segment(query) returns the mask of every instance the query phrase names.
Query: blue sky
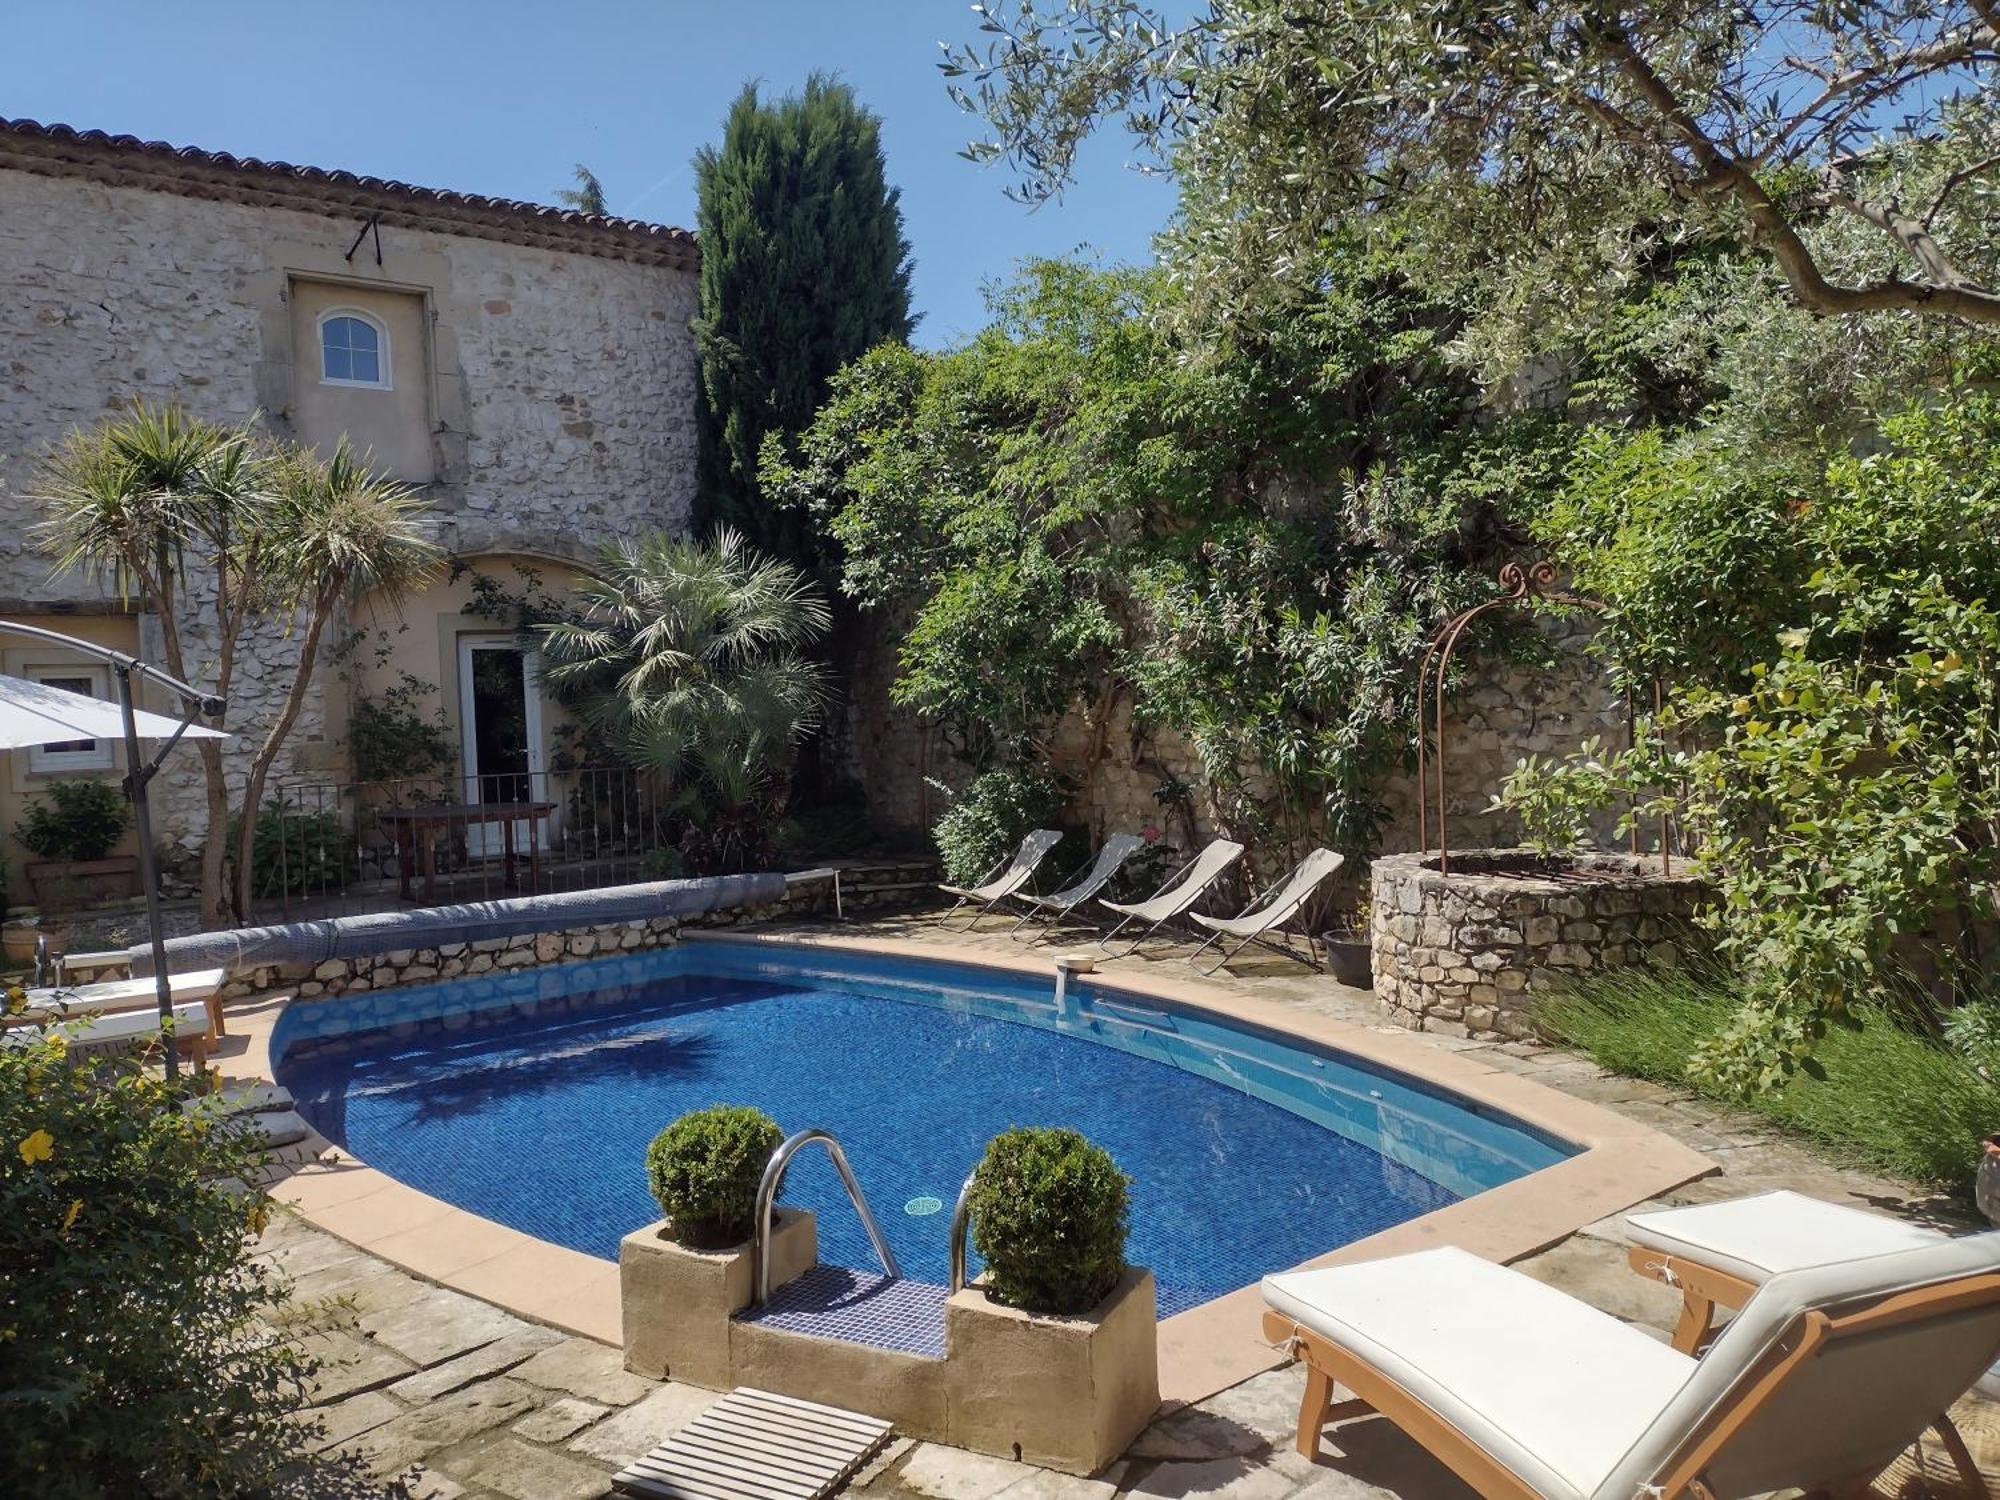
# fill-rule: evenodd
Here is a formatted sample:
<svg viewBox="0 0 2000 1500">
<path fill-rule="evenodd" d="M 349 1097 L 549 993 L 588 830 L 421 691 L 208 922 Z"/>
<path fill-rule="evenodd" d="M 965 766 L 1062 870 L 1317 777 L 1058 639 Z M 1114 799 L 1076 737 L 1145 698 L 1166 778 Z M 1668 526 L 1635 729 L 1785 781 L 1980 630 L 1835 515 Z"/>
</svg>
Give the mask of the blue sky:
<svg viewBox="0 0 2000 1500">
<path fill-rule="evenodd" d="M 1002 196 L 1005 169 L 981 169 L 956 154 L 979 124 L 951 103 L 936 68 L 939 39 L 970 36 L 974 18 L 959 0 L 487 0 L 345 0 L 339 6 L 190 0 L 43 3 L 0 5 L 0 113 L 487 194 L 547 202 L 581 160 L 603 179 L 612 211 L 692 228 L 695 212 L 691 155 L 716 137 L 727 104 L 746 80 L 785 93 L 815 67 L 838 72 L 883 119 L 890 180 L 902 188 L 922 344 L 937 346 L 983 322 L 980 288 L 1027 256 L 1086 250 L 1107 261 L 1142 260 L 1172 207 L 1172 186 L 1128 170 L 1117 131 L 1093 145 L 1079 190 L 1033 213 Z"/>
</svg>

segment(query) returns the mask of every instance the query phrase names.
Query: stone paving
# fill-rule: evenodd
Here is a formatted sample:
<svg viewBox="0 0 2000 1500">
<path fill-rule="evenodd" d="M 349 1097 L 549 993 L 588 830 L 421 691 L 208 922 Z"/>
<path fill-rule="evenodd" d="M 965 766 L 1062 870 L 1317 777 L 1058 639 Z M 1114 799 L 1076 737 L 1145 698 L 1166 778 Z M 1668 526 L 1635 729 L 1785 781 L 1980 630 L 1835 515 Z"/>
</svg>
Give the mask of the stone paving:
<svg viewBox="0 0 2000 1500">
<path fill-rule="evenodd" d="M 609 1474 L 691 1421 L 717 1394 L 685 1385 L 648 1381 L 623 1371 L 618 1350 L 531 1323 L 410 1275 L 286 1214 L 267 1230 L 265 1253 L 295 1284 L 308 1345 L 325 1360 L 314 1414 L 325 1421 L 324 1451 L 375 1478 L 368 1492 L 434 1500 L 585 1500 L 608 1493 Z M 1294 1367 L 1260 1375 L 1197 1405 L 1162 1415 L 1106 1473 L 1088 1481 L 936 1444 L 897 1441 L 850 1486 L 869 1500 L 1108 1500 L 1124 1494 L 1149 1500 L 1459 1500 L 1472 1492 L 1383 1420 L 1343 1425 L 1313 1464 L 1292 1451 L 1291 1433 L 1303 1381 Z M 1969 1227 L 1967 1207 L 1891 1180 L 1836 1167 L 1757 1120 L 1652 1084 L 1610 1076 L 1577 1056 L 1523 1042 L 1492 1044 L 1428 1035 L 1442 1049 L 1479 1049 L 1483 1060 L 1645 1121 L 1711 1156 L 1723 1169 L 1658 1201 L 1687 1204 L 1781 1187 L 1950 1227 Z M 1628 1270 L 1621 1224 L 1610 1219 L 1517 1264 L 1518 1268 L 1663 1338 L 1679 1307 L 1675 1293 Z M 1274 959 L 1244 964 L 1230 983 L 1250 986 L 1260 996 L 1365 1024 L 1382 1024 L 1372 997 Z M 880 919 L 848 931 L 921 940 L 939 932 L 933 918 Z M 1106 966 L 1144 972 L 1184 973 L 1171 957 Z M 1019 953 L 997 937 L 952 939 Z"/>
</svg>

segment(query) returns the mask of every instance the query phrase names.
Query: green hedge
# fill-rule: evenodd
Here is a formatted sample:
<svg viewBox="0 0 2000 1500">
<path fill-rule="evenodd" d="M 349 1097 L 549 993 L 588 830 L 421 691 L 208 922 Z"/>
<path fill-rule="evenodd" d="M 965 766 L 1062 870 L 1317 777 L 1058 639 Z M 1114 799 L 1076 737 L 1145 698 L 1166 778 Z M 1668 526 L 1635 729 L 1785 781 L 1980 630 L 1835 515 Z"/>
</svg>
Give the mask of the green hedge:
<svg viewBox="0 0 2000 1500">
<path fill-rule="evenodd" d="M 1112 1290 L 1123 1273 L 1128 1220 L 1127 1179 L 1107 1152 L 1070 1128 L 1031 1127 L 1013 1129 L 993 1138 L 975 1173 L 970 1205 L 973 1244 L 986 1264 L 988 1289 L 996 1300 L 1039 1314 L 1074 1314 L 1090 1311 Z"/>
<path fill-rule="evenodd" d="M 679 1241 L 701 1248 L 721 1248 L 743 1243 L 751 1234 L 758 1185 L 771 1156 L 784 1138 L 777 1123 L 755 1108 L 719 1104 L 681 1116 L 652 1140 L 645 1159 L 649 1185 Z"/>
</svg>

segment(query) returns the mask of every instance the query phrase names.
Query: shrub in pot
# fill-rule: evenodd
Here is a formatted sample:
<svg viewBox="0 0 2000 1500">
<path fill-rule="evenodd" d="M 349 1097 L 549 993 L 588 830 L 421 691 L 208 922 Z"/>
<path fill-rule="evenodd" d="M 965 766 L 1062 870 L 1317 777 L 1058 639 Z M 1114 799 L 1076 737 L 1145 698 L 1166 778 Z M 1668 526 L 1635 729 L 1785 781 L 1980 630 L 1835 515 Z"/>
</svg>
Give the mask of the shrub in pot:
<svg viewBox="0 0 2000 1500">
<path fill-rule="evenodd" d="M 1028 1127 L 1012 1129 L 994 1138 L 975 1172 L 970 1202 L 973 1244 L 986 1264 L 987 1293 L 997 1301 L 1038 1314 L 1071 1315 L 1090 1311 L 1117 1285 L 1125 1270 L 1124 1252 L 1128 1228 L 1128 1179 L 1107 1151 L 1070 1128 Z"/>
<path fill-rule="evenodd" d="M 122 792 L 110 782 L 92 780 L 57 780 L 27 806 L 14 838 L 38 858 L 26 867 L 42 908 L 57 909 L 129 895 L 136 861 L 131 857 L 110 858 L 110 852 L 131 824 L 131 810 Z"/>
<path fill-rule="evenodd" d="M 752 1107 L 718 1105 L 684 1114 L 656 1136 L 647 1150 L 646 1166 L 649 1185 L 677 1240 L 696 1248 L 724 1248 L 747 1241 L 752 1231 L 757 1191 L 769 1159 L 784 1138 L 772 1117 Z"/>
</svg>

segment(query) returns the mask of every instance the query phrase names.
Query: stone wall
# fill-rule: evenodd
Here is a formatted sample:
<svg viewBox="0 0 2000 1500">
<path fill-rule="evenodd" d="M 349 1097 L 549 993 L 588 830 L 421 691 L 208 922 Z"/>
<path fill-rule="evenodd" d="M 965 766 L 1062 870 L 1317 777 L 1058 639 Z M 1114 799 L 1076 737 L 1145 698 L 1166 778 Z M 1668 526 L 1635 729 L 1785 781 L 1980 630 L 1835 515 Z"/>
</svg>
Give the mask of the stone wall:
<svg viewBox="0 0 2000 1500">
<path fill-rule="evenodd" d="M 0 168 L 0 516 L 0 612 L 17 615 L 36 605 L 92 611 L 111 607 L 111 585 L 74 574 L 54 581 L 30 529 L 38 517 L 28 499 L 37 455 L 75 426 L 93 424 L 135 397 L 179 400 L 199 416 L 238 422 L 259 411 L 274 434 L 291 437 L 292 331 L 285 299 L 294 276 L 421 293 L 432 333 L 425 359 L 438 481 L 426 487 L 438 542 L 460 555 L 507 550 L 578 559 L 596 544 L 650 527 L 684 528 L 693 501 L 696 359 L 690 329 L 697 288 L 692 271 L 407 227 L 381 227 L 381 265 L 370 245 L 346 259 L 357 225 L 341 217 Z M 298 644 L 273 622 L 242 644 L 227 724 L 239 734 L 224 753 L 240 768 L 287 686 Z M 186 846 L 196 839 L 206 818 L 197 756 L 185 750 L 170 757 L 153 793 L 162 833 Z M 279 774 L 326 771 L 345 725 L 326 722 L 321 692 L 310 696 Z M 189 671 L 205 681 L 215 646 L 199 596 L 190 601 Z M 142 621 L 141 651 L 157 661 L 158 622 Z"/>
<path fill-rule="evenodd" d="M 1626 731 L 1625 704 L 1584 651 L 1588 636 L 1566 622 L 1548 620 L 1553 666 L 1531 666 L 1489 659 L 1475 662 L 1466 680 L 1446 696 L 1446 743 L 1450 762 L 1445 811 L 1453 845 L 1498 847 L 1519 841 L 1518 819 L 1489 807 L 1502 780 L 1525 756 L 1558 757 L 1593 738 L 1622 747 Z M 1183 848 L 1219 835 L 1239 836 L 1226 811 L 1198 796 L 1192 805 L 1167 806 L 1154 794 L 1169 778 L 1200 787 L 1202 771 L 1193 749 L 1171 730 L 1133 731 L 1130 697 L 1120 697 L 1105 715 L 1091 705 L 1068 714 L 1052 738 L 1053 764 L 1077 789 L 1071 812 L 1096 837 L 1155 826 Z M 962 785 L 969 773 L 950 756 L 939 732 L 887 701 L 902 624 L 882 616 L 863 616 L 864 641 L 850 693 L 849 768 L 866 789 L 876 818 L 899 828 L 925 828 L 949 802 L 947 788 Z M 1388 777 L 1381 794 L 1389 813 L 1380 846 L 1389 853 L 1418 847 L 1414 767 Z M 1605 817 L 1597 842 L 1614 848 L 1614 816 Z M 1250 791 L 1266 791 L 1253 776 Z"/>
<path fill-rule="evenodd" d="M 1690 924 L 1703 887 L 1687 876 L 1662 874 L 1657 858 L 1609 854 L 1545 861 L 1518 851 L 1468 850 L 1452 853 L 1450 874 L 1439 870 L 1436 855 L 1402 854 L 1377 858 L 1372 866 L 1374 992 L 1393 1020 L 1411 1029 L 1483 1038 L 1516 1038 L 1532 1035 L 1531 1007 L 1536 998 L 1575 976 L 1628 964 L 1677 965 L 1699 940 Z"/>
</svg>

